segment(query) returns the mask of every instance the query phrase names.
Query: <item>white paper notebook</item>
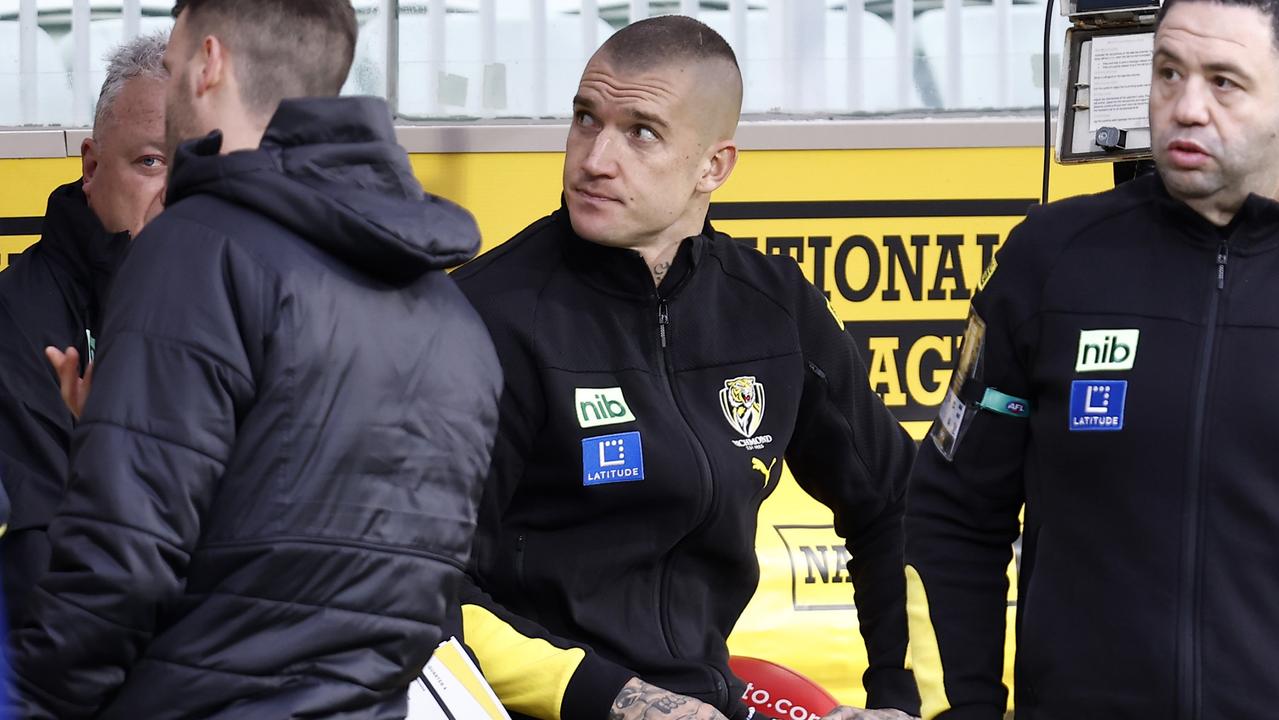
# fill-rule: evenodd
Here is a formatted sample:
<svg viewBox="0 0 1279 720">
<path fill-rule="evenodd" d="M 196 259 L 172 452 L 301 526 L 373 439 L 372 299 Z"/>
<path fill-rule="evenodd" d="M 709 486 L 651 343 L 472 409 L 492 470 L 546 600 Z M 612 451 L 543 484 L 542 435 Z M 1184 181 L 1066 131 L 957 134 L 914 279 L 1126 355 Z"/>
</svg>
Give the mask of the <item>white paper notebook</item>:
<svg viewBox="0 0 1279 720">
<path fill-rule="evenodd" d="M 411 684 L 408 696 L 408 712 L 406 720 L 511 720 L 489 685 L 456 638 L 450 638 L 439 646 L 419 677 Z"/>
</svg>

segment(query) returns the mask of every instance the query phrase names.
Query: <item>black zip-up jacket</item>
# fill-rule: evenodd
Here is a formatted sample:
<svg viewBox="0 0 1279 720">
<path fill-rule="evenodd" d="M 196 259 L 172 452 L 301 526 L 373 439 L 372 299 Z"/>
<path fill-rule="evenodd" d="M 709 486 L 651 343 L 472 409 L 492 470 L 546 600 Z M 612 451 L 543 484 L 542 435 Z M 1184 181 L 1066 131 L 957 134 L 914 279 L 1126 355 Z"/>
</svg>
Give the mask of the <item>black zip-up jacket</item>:
<svg viewBox="0 0 1279 720">
<path fill-rule="evenodd" d="M 100 336 L 101 312 L 108 285 L 128 244 L 128 233 L 108 234 L 89 206 L 79 181 L 58 187 L 49 197 L 41 238 L 0 273 L 0 480 L 14 507 L 0 551 L 3 555 L 3 584 L 8 615 L 16 623 L 22 615 L 30 590 L 49 561 L 47 527 L 66 486 L 69 447 L 74 421 L 61 396 L 58 380 L 44 353 L 45 346 L 76 347 L 83 363 L 88 363 L 90 339 Z"/>
<path fill-rule="evenodd" d="M 581 240 L 563 208 L 454 274 L 493 334 L 506 377 L 498 439 L 477 535 L 477 592 L 464 597 L 465 635 L 504 702 L 519 713 L 547 718 L 603 719 L 621 686 L 633 675 L 666 689 L 708 701 L 732 717 L 741 711 L 742 684 L 728 671 L 725 639 L 756 588 L 759 572 L 754 547 L 758 506 L 779 482 L 783 457 L 804 489 L 833 510 L 836 529 L 851 550 L 850 570 L 871 665 L 864 678 L 872 706 L 915 709 L 919 700 L 903 661 L 906 639 L 901 551 L 905 484 L 915 447 L 872 389 L 853 341 L 792 259 L 761 254 L 710 228 L 684 242 L 659 288 L 639 253 Z M 511 625 L 510 649 L 494 643 L 493 623 Z"/>
<path fill-rule="evenodd" d="M 440 624 L 455 598 L 469 552 L 476 510 L 496 425 L 501 370 L 481 321 L 442 269 L 467 259 L 479 245 L 476 226 L 465 210 L 423 193 L 396 138 L 385 102 L 369 98 L 286 100 L 273 117 L 259 149 L 221 156 L 219 135 L 182 146 L 173 166 L 166 210 L 135 240 L 116 277 L 109 299 L 93 389 L 73 439 L 72 474 L 67 497 L 49 528 L 53 562 L 33 593 L 28 624 L 12 636 L 13 664 L 24 718 L 405 718 L 407 688 L 441 639 Z"/>
<path fill-rule="evenodd" d="M 1153 174 L 1099 195 L 1056 203 L 1030 214 L 996 255 L 997 267 L 971 305 L 986 327 L 980 369 L 962 393 L 975 398 L 991 387 L 1030 406 L 1027 417 L 983 410 L 974 413 L 950 463 L 932 441 L 924 441 L 913 474 L 906 527 L 912 648 L 927 718 L 995 720 L 1005 712 L 1006 692 L 1000 683 L 1008 564 L 1024 500 L 1025 525 L 1019 584 L 1015 701 L 1018 719 L 1163 718 L 1182 720 L 1273 717 L 1279 704 L 1279 643 L 1279 447 L 1273 430 L 1279 422 L 1279 281 L 1279 203 L 1251 195 L 1228 228 L 1217 228 L 1168 194 Z"/>
</svg>

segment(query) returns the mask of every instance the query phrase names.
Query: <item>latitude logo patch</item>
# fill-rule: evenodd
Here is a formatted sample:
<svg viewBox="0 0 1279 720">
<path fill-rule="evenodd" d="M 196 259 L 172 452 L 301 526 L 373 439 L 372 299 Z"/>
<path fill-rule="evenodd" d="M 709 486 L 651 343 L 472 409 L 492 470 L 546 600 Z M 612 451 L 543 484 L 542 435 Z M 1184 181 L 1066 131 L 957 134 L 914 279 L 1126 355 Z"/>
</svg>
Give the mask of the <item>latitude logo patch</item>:
<svg viewBox="0 0 1279 720">
<path fill-rule="evenodd" d="M 620 387 L 608 388 L 576 388 L 574 402 L 575 411 L 580 427 L 585 428 L 635 421 L 636 419 L 629 408 Z"/>
<path fill-rule="evenodd" d="M 1099 329 L 1097 330 L 1081 330 L 1075 368 L 1076 372 L 1132 370 L 1136 358 L 1140 329 Z"/>
<path fill-rule="evenodd" d="M 639 431 L 616 434 L 582 439 L 583 485 L 588 486 L 614 483 L 640 481 L 644 479 L 644 468 L 641 438 Z"/>
<path fill-rule="evenodd" d="M 765 395 L 762 383 L 757 382 L 755 376 L 742 376 L 724 381 L 724 388 L 719 391 L 721 407 L 725 418 L 733 429 L 746 438 L 752 438 L 762 422 L 765 406 Z"/>
<path fill-rule="evenodd" d="M 1110 380 L 1072 381 L 1069 426 L 1069 431 L 1117 431 L 1123 429 L 1127 385 L 1128 381 Z"/>
</svg>

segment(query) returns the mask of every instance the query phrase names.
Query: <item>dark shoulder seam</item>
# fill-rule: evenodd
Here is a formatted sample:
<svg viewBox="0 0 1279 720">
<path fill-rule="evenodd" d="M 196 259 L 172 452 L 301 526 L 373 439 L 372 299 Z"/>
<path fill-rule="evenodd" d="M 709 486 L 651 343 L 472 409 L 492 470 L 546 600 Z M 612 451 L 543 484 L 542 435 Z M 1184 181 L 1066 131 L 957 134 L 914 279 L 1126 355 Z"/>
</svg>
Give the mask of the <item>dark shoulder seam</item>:
<svg viewBox="0 0 1279 720">
<path fill-rule="evenodd" d="M 796 316 L 787 305 L 762 288 L 760 284 L 743 275 L 729 269 L 713 244 L 709 249 L 708 255 L 713 258 L 725 276 L 747 287 L 765 298 L 776 306 L 794 322 Z M 756 250 L 751 251 L 759 254 L 764 262 L 769 262 L 768 256 Z M 800 271 L 800 277 L 807 281 Z M 730 237 L 729 242 L 737 242 Z"/>
<path fill-rule="evenodd" d="M 1118 198 L 1113 203 L 1119 207 L 1104 210 L 1096 217 L 1075 230 L 1067 236 L 1067 241 L 1073 240 L 1076 236 L 1100 223 L 1113 219 L 1118 216 L 1126 213 L 1141 209 L 1147 204 L 1138 198 L 1133 198 Z M 1050 206 L 1037 206 L 1043 208 L 1043 212 L 1035 213 L 1042 216 L 1044 211 L 1050 213 L 1057 208 L 1048 209 L 1051 206 L 1061 204 L 1062 206 L 1074 204 L 1073 200 L 1081 202 L 1091 198 L 1095 198 L 1108 192 L 1114 193 L 1118 188 L 1106 192 L 1089 195 L 1063 199 L 1050 204 Z M 1029 212 L 1025 219 L 1030 219 Z"/>
<path fill-rule="evenodd" d="M 204 229 L 218 237 L 228 249 L 235 248 L 242 250 L 244 255 L 252 260 L 255 266 L 271 275 L 277 282 L 282 278 L 279 271 L 264 262 L 253 249 L 255 245 L 236 242 L 234 238 L 222 230 L 214 227 L 200 220 L 184 215 L 174 215 L 171 222 L 182 223 Z M 300 237 L 296 232 L 268 218 L 267 221 L 285 230 L 291 234 Z"/>
<path fill-rule="evenodd" d="M 458 279 L 464 279 L 472 276 L 477 272 L 513 252 L 527 240 L 543 231 L 548 224 L 554 221 L 553 215 L 547 215 L 535 221 L 514 236 L 452 271 L 451 275 Z"/>
<path fill-rule="evenodd" d="M 1098 217 L 1076 229 L 1065 237 L 1050 258 L 1045 258 L 1045 263 L 1046 270 L 1039 284 L 1039 288 L 1034 309 L 1022 322 L 1012 329 L 1012 336 L 1019 334 L 1025 326 L 1043 314 L 1044 298 L 1051 279 L 1060 266 L 1059 259 L 1083 234 L 1100 224 L 1113 219 L 1121 215 L 1139 210 L 1143 207 L 1142 203 L 1133 200 L 1122 203 L 1120 207 L 1108 212 L 1103 213 Z"/>
<path fill-rule="evenodd" d="M 562 254 L 546 274 L 541 286 L 533 293 L 532 306 L 529 318 L 530 326 L 529 342 L 536 343 L 537 339 L 536 331 L 538 316 L 542 308 L 542 296 L 547 292 L 552 280 L 560 273 L 564 271 L 564 263 Z M 548 408 L 549 404 L 546 397 L 545 389 L 541 389 L 541 415 L 538 419 L 538 433 L 547 425 Z M 530 351 L 530 356 L 533 361 L 535 373 L 539 354 Z"/>
</svg>

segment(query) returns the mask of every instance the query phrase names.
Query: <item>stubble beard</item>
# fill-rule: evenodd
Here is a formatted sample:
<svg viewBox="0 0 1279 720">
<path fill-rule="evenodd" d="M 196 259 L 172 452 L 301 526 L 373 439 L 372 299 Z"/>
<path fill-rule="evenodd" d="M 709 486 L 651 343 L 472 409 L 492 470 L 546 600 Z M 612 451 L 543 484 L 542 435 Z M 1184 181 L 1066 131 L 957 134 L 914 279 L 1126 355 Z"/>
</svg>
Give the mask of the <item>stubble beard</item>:
<svg viewBox="0 0 1279 720">
<path fill-rule="evenodd" d="M 194 126 L 194 114 L 192 106 L 193 95 L 186 83 L 181 83 L 178 88 L 177 92 L 169 96 L 166 101 L 165 130 L 166 155 L 171 169 L 174 163 L 177 149 L 181 143 L 198 137 L 199 133 Z"/>
</svg>

